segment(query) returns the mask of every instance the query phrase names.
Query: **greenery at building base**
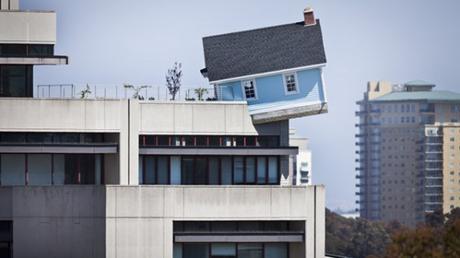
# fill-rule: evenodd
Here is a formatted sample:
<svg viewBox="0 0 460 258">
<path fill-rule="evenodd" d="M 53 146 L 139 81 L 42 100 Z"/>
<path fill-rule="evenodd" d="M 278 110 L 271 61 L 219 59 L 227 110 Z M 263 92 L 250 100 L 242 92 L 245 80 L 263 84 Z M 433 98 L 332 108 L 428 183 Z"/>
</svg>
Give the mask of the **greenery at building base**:
<svg viewBox="0 0 460 258">
<path fill-rule="evenodd" d="M 421 258 L 430 257 L 438 258 L 445 257 L 460 257 L 460 208 L 455 208 L 451 213 L 444 215 L 438 213 L 434 213 L 427 217 L 426 223 L 415 228 L 407 228 L 396 222 L 386 223 L 369 221 L 360 218 L 354 219 L 345 218 L 326 209 L 326 253 L 330 254 L 356 258 L 372 258 L 417 257 Z"/>
</svg>

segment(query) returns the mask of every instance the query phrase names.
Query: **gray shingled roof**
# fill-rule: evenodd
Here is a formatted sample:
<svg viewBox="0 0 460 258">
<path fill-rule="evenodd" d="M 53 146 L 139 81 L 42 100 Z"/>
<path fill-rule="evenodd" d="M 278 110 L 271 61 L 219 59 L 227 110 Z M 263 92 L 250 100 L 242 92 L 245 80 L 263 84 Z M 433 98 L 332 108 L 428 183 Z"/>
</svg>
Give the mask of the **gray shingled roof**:
<svg viewBox="0 0 460 258">
<path fill-rule="evenodd" d="M 207 37 L 203 38 L 203 42 L 207 74 L 210 81 L 214 81 L 248 75 L 293 68 L 312 65 L 326 63 L 326 59 L 322 36 L 321 27 L 318 19 L 317 24 L 312 26 L 304 26 L 303 22 L 296 23 L 240 32 Z"/>
</svg>

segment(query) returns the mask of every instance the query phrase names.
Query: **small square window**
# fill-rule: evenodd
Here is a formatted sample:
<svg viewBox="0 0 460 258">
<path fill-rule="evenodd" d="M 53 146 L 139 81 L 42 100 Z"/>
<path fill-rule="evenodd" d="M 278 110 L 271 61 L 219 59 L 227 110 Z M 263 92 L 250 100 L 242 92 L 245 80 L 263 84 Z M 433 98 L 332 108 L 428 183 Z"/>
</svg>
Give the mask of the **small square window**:
<svg viewBox="0 0 460 258">
<path fill-rule="evenodd" d="M 295 74 L 289 74 L 285 75 L 285 82 L 286 92 L 289 93 L 296 93 L 298 91 L 297 87 L 297 83 Z"/>
<path fill-rule="evenodd" d="M 254 80 L 247 80 L 249 81 L 244 81 L 242 82 L 245 94 L 246 99 L 256 99 L 256 95 L 255 82 Z"/>
</svg>

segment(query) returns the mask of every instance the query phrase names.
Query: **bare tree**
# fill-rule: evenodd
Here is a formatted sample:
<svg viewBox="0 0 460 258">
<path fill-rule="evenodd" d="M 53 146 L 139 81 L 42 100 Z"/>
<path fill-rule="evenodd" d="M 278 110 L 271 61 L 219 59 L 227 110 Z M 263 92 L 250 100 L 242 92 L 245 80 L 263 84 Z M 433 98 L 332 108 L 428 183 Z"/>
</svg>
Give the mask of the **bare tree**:
<svg viewBox="0 0 460 258">
<path fill-rule="evenodd" d="M 175 62 L 173 68 L 169 69 L 166 75 L 166 85 L 171 96 L 171 100 L 175 100 L 176 96 L 180 89 L 181 85 L 181 79 L 183 74 L 181 68 L 182 67 L 181 63 Z"/>
</svg>

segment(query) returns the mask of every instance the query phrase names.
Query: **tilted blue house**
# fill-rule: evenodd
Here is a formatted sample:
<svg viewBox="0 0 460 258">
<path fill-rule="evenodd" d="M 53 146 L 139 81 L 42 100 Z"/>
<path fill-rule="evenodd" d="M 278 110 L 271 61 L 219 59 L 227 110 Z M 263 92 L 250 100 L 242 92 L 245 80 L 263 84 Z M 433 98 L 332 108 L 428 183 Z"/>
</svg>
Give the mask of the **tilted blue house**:
<svg viewBox="0 0 460 258">
<path fill-rule="evenodd" d="M 326 59 L 320 23 L 314 18 L 313 9 L 305 9 L 304 14 L 304 21 L 296 23 L 207 37 L 203 39 L 206 68 L 201 71 L 203 75 L 207 77 L 216 90 L 218 99 L 224 101 L 247 101 L 249 110 L 254 123 L 265 123 L 327 112 L 327 101 L 323 77 L 323 68 L 326 64 Z"/>
</svg>

